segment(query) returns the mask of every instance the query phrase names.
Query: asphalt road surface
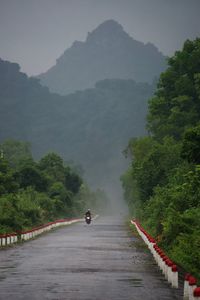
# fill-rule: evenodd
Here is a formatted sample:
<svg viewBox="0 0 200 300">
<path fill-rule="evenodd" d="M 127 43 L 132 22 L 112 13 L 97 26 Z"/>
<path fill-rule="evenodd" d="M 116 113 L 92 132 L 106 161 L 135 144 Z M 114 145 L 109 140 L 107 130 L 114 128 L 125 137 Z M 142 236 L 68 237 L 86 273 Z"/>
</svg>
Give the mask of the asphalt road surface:
<svg viewBox="0 0 200 300">
<path fill-rule="evenodd" d="M 0 300 L 42 300 L 46 299 L 57 300 L 152 300 L 182 299 L 180 291 L 170 287 L 163 277 L 155 264 L 151 255 L 139 238 L 132 235 L 119 217 L 112 218 L 102 217 L 93 221 L 91 225 L 80 223 L 60 228 L 43 235 L 34 240 L 6 249 L 0 250 Z"/>
</svg>

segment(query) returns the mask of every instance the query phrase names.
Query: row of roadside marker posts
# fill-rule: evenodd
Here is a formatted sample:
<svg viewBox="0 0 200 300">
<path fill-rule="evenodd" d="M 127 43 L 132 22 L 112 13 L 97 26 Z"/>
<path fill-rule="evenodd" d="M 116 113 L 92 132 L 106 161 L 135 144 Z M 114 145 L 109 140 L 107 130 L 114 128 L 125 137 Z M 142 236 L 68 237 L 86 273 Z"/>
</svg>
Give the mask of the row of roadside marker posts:
<svg viewBox="0 0 200 300">
<path fill-rule="evenodd" d="M 156 243 L 154 238 L 153 238 L 144 230 L 140 224 L 136 221 L 131 220 L 131 224 L 135 226 L 138 233 L 147 245 L 153 256 L 160 269 L 163 273 L 166 279 L 171 285 L 174 288 L 178 288 L 178 269 L 177 265 L 173 263 L 170 259 L 164 252 Z M 200 300 L 200 287 L 197 287 L 197 282 L 196 278 L 189 274 L 186 274 L 184 280 L 184 294 L 183 298 L 189 300 Z"/>
<path fill-rule="evenodd" d="M 0 247 L 8 246 L 14 244 L 18 242 L 25 241 L 29 240 L 43 233 L 51 230 L 60 226 L 69 225 L 78 222 L 82 221 L 85 219 L 77 218 L 75 219 L 62 219 L 51 222 L 48 223 L 34 228 L 30 230 L 21 232 L 13 233 L 8 234 L 0 235 Z M 94 220 L 99 217 L 96 215 L 92 218 Z"/>
<path fill-rule="evenodd" d="M 8 246 L 22 241 L 26 241 L 30 239 L 34 238 L 39 235 L 43 233 L 51 230 L 60 226 L 69 225 L 73 223 L 79 222 L 83 220 L 84 219 L 60 219 L 62 220 L 57 220 L 53 222 L 50 222 L 46 224 L 36 227 L 30 230 L 21 232 L 8 234 L 0 235 L 0 247 Z"/>
</svg>

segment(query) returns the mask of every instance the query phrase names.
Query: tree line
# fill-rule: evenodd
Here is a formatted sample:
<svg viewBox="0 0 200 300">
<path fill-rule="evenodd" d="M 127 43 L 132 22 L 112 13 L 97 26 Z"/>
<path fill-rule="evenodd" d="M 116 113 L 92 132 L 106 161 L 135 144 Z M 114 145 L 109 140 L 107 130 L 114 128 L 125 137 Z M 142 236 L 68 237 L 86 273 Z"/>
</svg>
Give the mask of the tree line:
<svg viewBox="0 0 200 300">
<path fill-rule="evenodd" d="M 200 279 L 200 207 L 200 38 L 193 41 L 186 40 L 181 51 L 175 52 L 174 56 L 168 59 L 168 69 L 161 74 L 155 94 L 149 101 L 147 123 L 148 136 L 131 139 L 124 153 L 132 159 L 128 170 L 121 177 L 125 197 L 132 214 L 142 222 L 144 227 L 154 236 L 170 257 L 186 270 L 193 273 Z"/>
<path fill-rule="evenodd" d="M 84 181 L 80 173 L 80 168 L 71 166 L 65 163 L 59 155 L 53 152 L 48 153 L 37 162 L 32 158 L 30 143 L 13 140 L 6 140 L 0 146 L 1 153 L 0 158 L 0 234 L 8 233 L 28 229 L 34 226 L 44 224 L 45 222 L 52 221 L 58 218 L 64 218 L 69 217 L 82 216 L 87 208 L 99 209 L 106 204 L 107 199 L 103 191 L 99 190 L 95 192 L 91 191 L 88 186 Z"/>
</svg>

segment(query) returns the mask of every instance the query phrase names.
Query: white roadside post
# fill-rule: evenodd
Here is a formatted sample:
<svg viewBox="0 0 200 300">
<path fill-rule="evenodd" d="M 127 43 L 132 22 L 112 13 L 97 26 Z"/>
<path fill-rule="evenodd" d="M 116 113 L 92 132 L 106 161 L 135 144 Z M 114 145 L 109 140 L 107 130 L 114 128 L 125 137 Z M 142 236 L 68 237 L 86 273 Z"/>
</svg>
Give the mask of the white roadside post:
<svg viewBox="0 0 200 300">
<path fill-rule="evenodd" d="M 185 300 L 189 299 L 189 278 L 191 275 L 187 273 L 184 278 L 184 293 L 183 297 Z"/>
<path fill-rule="evenodd" d="M 194 289 L 193 296 L 195 300 L 200 300 L 200 287 L 197 287 Z"/>
<path fill-rule="evenodd" d="M 193 295 L 195 288 L 196 290 L 197 284 L 196 286 L 197 282 L 197 281 L 195 277 L 191 276 L 189 278 L 189 300 L 194 300 L 194 295 Z"/>
<path fill-rule="evenodd" d="M 171 279 L 172 287 L 177 288 L 178 288 L 178 269 L 176 265 L 173 265 L 171 268 L 172 273 L 171 277 L 172 275 Z"/>
</svg>

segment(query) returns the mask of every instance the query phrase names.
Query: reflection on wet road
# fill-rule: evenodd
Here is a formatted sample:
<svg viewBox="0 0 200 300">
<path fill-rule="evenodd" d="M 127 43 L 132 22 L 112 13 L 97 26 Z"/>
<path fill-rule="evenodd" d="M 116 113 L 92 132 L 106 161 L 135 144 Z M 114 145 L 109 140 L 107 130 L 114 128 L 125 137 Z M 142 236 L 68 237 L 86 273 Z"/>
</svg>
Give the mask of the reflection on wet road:
<svg viewBox="0 0 200 300">
<path fill-rule="evenodd" d="M 66 227 L 61 228 L 39 237 L 35 240 L 7 249 L 0 250 L 0 300 L 41 300 L 45 299 L 56 300 L 139 300 L 153 300 L 182 299 L 180 291 L 172 289 L 161 275 L 153 261 L 151 254 L 141 245 L 139 240 L 127 233 L 127 229 L 118 218 L 102 218 L 96 220 L 90 225 L 86 225 L 81 223 Z"/>
</svg>

